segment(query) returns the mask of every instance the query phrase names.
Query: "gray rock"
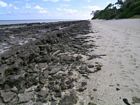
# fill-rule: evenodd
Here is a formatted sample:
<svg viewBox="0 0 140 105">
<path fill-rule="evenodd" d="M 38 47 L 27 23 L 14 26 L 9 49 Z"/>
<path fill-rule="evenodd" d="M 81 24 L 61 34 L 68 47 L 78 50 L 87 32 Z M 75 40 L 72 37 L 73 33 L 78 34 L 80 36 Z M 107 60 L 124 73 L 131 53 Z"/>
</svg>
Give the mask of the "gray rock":
<svg viewBox="0 0 140 105">
<path fill-rule="evenodd" d="M 78 61 L 83 58 L 82 57 L 81 54 L 80 56 L 79 54 L 76 58 L 77 62 Z"/>
<path fill-rule="evenodd" d="M 99 65 L 95 65 L 96 68 L 93 73 L 97 72 L 101 70 L 102 65 L 98 64 Z"/>
<path fill-rule="evenodd" d="M 78 69 L 80 69 L 79 72 L 79 73 L 84 74 L 93 73 L 95 71 L 91 71 L 86 64 L 82 64 L 84 65 L 80 65 L 82 66 Z"/>
<path fill-rule="evenodd" d="M 11 91 L 17 93 L 18 91 L 17 87 L 13 86 L 15 87 L 11 88 Z"/>
<path fill-rule="evenodd" d="M 57 97 L 61 97 L 61 91 L 57 92 L 55 92 L 54 96 Z"/>
<path fill-rule="evenodd" d="M 57 105 L 56 101 L 52 101 L 54 102 L 51 102 L 51 105 Z"/>
<path fill-rule="evenodd" d="M 83 74 L 81 75 L 87 79 L 90 79 L 88 75 L 86 74 Z"/>
<path fill-rule="evenodd" d="M 91 102 L 89 102 L 88 105 L 97 105 L 95 103 Z"/>
<path fill-rule="evenodd" d="M 9 68 L 8 67 L 5 63 L 4 65 L 0 66 L 0 77 L 4 77 L 5 70 Z"/>
<path fill-rule="evenodd" d="M 49 71 L 48 70 L 44 70 L 43 75 L 45 76 L 43 77 L 48 77 L 49 73 Z"/>
<path fill-rule="evenodd" d="M 68 55 L 61 55 L 60 60 L 61 58 L 61 62 L 70 63 L 76 60 L 76 58 L 72 56 Z"/>
<path fill-rule="evenodd" d="M 43 87 L 37 94 L 37 101 L 42 102 L 42 103 L 47 102 L 48 98 L 47 99 L 49 92 L 49 90 L 47 88 Z"/>
<path fill-rule="evenodd" d="M 86 71 L 84 70 L 78 70 L 80 74 L 86 74 Z"/>
<path fill-rule="evenodd" d="M 60 92 L 60 86 L 58 85 L 54 85 L 54 91 L 56 92 Z"/>
<path fill-rule="evenodd" d="M 133 104 L 140 103 L 140 98 L 136 97 L 132 97 L 132 99 L 133 103 L 132 101 Z"/>
<path fill-rule="evenodd" d="M 26 92 L 22 94 L 18 94 L 19 99 L 19 103 L 29 102 L 30 100 L 34 98 L 34 96 L 33 92 Z"/>
<path fill-rule="evenodd" d="M 38 78 L 39 78 L 39 82 L 42 84 L 44 84 L 48 81 L 47 80 L 45 77 L 40 75 Z"/>
<path fill-rule="evenodd" d="M 43 90 L 39 91 L 38 96 L 43 97 L 44 97 L 44 98 L 48 96 L 49 93 L 47 89 L 45 90 Z"/>
<path fill-rule="evenodd" d="M 0 97 L 0 105 L 5 105 L 2 100 Z"/>
<path fill-rule="evenodd" d="M 89 60 L 95 59 L 101 57 L 97 55 L 90 55 L 88 59 Z"/>
<path fill-rule="evenodd" d="M 80 70 L 88 71 L 87 70 L 88 68 L 86 64 L 84 64 L 80 66 Z"/>
<path fill-rule="evenodd" d="M 30 101 L 28 102 L 23 104 L 22 102 L 22 105 L 34 105 L 34 102 Z"/>
<path fill-rule="evenodd" d="M 81 87 L 83 87 L 87 85 L 87 82 L 81 82 Z"/>
<path fill-rule="evenodd" d="M 79 87 L 81 88 L 77 89 L 77 91 L 82 92 L 87 89 L 85 88 L 87 87 Z"/>
<path fill-rule="evenodd" d="M 0 103 L 0 105 L 6 105 L 4 103 Z"/>
<path fill-rule="evenodd" d="M 2 90 L 0 91 L 1 95 L 1 96 L 3 100 L 3 101 L 7 103 L 7 102 L 11 102 L 16 96 L 16 93 L 9 91 L 10 92 L 6 92 Z"/>
<path fill-rule="evenodd" d="M 77 96 L 73 93 L 69 94 L 71 95 L 65 95 L 60 101 L 59 105 L 73 105 L 77 103 Z"/>
<path fill-rule="evenodd" d="M 55 25 L 43 26 L 42 28 L 42 24 L 35 24 L 35 28 L 32 24 L 28 25 L 31 27 L 27 27 L 21 28 L 9 29 L 10 34 L 15 35 L 15 38 L 18 37 L 22 39 L 26 39 L 26 37 L 30 38 L 37 38 L 36 41 L 31 42 L 29 39 L 29 43 L 25 45 L 19 46 L 14 46 L 14 50 L 12 46 L 12 48 L 9 52 L 7 56 L 3 58 L 0 57 L 0 65 L 8 64 L 4 67 L 9 67 L 7 68 L 3 68 L 5 69 L 0 71 L 2 71 L 0 80 L 4 80 L 0 83 L 2 88 L 9 91 L 13 92 L 18 93 L 19 103 L 14 103 L 17 101 L 15 97 L 9 101 L 8 105 L 15 105 L 19 104 L 26 105 L 33 105 L 32 101 L 34 101 L 41 102 L 37 105 L 42 105 L 43 102 L 47 101 L 49 103 L 48 101 L 53 102 L 50 104 L 55 105 L 56 103 L 51 101 L 53 101 L 59 99 L 62 97 L 61 92 L 64 90 L 73 88 L 75 84 L 72 82 L 76 81 L 77 77 L 73 79 L 68 78 L 74 75 L 68 71 L 77 70 L 77 64 L 78 66 L 83 62 L 79 60 L 82 58 L 81 53 L 85 54 L 86 52 L 82 42 L 84 42 L 85 36 L 82 41 L 80 37 L 79 39 L 75 39 L 76 35 L 81 33 L 82 34 L 86 33 L 88 28 L 88 22 L 73 22 L 70 24 L 68 23 L 63 25 L 62 28 L 67 26 L 67 30 L 61 29 L 63 33 L 57 34 L 59 32 L 54 32 L 46 33 L 46 30 L 56 30 L 57 29 Z M 61 105 L 72 105 L 76 103 L 77 103 L 77 99 L 76 94 L 72 93 L 69 95 L 65 95 L 65 97 L 61 99 L 60 104 Z M 43 91 L 42 88 L 43 87 L 49 88 L 49 92 Z M 31 90 L 27 92 L 27 90 L 34 86 L 36 86 L 40 88 L 31 89 Z M 80 70 L 86 74 L 88 74 L 85 68 Z M 79 54 L 81 55 L 77 56 L 71 55 L 75 53 Z M 51 65 L 52 65 L 51 69 L 49 70 L 48 70 Z M 45 30 L 42 34 L 41 30 Z M 25 73 L 24 77 L 21 75 Z M 15 44 L 18 44 L 17 40 Z M 22 74 L 21 71 L 25 71 Z M 35 89 L 35 95 L 33 92 Z M 20 37 L 18 34 L 21 33 Z M 37 65 L 36 69 L 35 65 Z M 26 90 L 24 89 L 29 88 Z M 10 42 L 10 40 L 7 41 Z M 36 100 L 33 99 L 36 98 Z M 46 29 L 41 29 L 44 28 Z M 23 32 L 20 31 L 22 30 Z M 48 96 L 46 95 L 49 94 Z M 54 96 L 53 98 L 51 97 Z M 2 101 L 3 103 L 3 98 Z"/>
<path fill-rule="evenodd" d="M 90 65 L 92 64 L 88 65 L 88 68 L 94 68 L 94 65 Z"/>
<path fill-rule="evenodd" d="M 43 105 L 43 103 L 41 102 L 37 102 L 33 105 Z"/>
<path fill-rule="evenodd" d="M 56 74 L 59 70 L 60 72 L 61 68 L 56 66 L 57 67 L 52 68 L 50 72 L 48 73 L 51 75 Z"/>
</svg>

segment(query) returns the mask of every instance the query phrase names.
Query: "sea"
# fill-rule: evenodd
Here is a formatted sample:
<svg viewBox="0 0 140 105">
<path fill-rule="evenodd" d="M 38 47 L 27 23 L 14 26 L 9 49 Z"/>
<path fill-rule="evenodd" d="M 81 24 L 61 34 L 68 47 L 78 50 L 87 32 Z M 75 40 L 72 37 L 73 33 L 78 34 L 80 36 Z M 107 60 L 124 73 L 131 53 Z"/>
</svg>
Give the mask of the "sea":
<svg viewBox="0 0 140 105">
<path fill-rule="evenodd" d="M 66 21 L 71 21 L 73 20 L 63 19 L 47 19 L 45 20 L 0 20 L 0 25 L 4 25 L 13 24 L 18 24 L 31 23 L 46 23 L 53 22 Z"/>
</svg>

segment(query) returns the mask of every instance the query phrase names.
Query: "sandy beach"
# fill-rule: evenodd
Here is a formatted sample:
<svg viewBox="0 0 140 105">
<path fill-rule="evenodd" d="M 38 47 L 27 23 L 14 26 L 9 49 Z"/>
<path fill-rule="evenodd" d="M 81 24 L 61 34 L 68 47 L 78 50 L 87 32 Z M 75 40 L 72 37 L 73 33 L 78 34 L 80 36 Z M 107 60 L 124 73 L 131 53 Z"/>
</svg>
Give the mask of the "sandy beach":
<svg viewBox="0 0 140 105">
<path fill-rule="evenodd" d="M 93 38 L 88 39 L 89 43 L 95 43 L 98 47 L 92 51 L 91 50 L 90 54 L 96 55 L 107 55 L 101 57 L 103 58 L 99 58 L 88 61 L 87 62 L 92 64 L 96 62 L 97 61 L 101 63 L 103 65 L 101 70 L 95 73 L 90 75 L 90 79 L 88 82 L 87 89 L 84 93 L 85 97 L 80 99 L 82 100 L 83 99 L 86 104 L 83 105 L 87 105 L 86 100 L 93 100 L 91 101 L 97 105 L 140 105 L 140 20 L 138 19 L 126 19 L 122 20 L 95 20 L 91 21 L 91 28 L 93 32 L 93 33 L 87 35 Z M 89 96 L 91 97 L 86 97 Z"/>
</svg>

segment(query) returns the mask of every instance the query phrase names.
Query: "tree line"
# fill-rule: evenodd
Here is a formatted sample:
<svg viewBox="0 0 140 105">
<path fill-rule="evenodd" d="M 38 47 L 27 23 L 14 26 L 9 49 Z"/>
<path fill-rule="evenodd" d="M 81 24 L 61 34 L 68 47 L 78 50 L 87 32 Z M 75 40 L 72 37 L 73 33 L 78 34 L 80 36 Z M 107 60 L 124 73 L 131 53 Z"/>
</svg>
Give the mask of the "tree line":
<svg viewBox="0 0 140 105">
<path fill-rule="evenodd" d="M 114 4 L 111 3 L 106 6 L 105 9 L 101 10 L 92 11 L 93 18 L 91 19 L 114 19 L 127 18 L 136 17 L 140 17 L 140 0 L 129 0 L 121 1 L 123 0 L 119 0 Z"/>
</svg>

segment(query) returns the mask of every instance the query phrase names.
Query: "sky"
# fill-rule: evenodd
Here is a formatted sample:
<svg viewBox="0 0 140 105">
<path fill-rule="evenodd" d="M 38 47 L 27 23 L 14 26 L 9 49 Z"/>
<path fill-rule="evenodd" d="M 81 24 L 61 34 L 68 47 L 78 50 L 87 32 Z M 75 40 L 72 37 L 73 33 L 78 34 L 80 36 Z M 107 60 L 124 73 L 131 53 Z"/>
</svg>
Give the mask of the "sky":
<svg viewBox="0 0 140 105">
<path fill-rule="evenodd" d="M 21 20 L 28 19 L 26 20 L 33 19 L 89 19 L 93 16 L 90 15 L 91 11 L 99 10 L 103 9 L 110 3 L 114 3 L 118 0 L 0 0 L 0 20 Z"/>
</svg>

